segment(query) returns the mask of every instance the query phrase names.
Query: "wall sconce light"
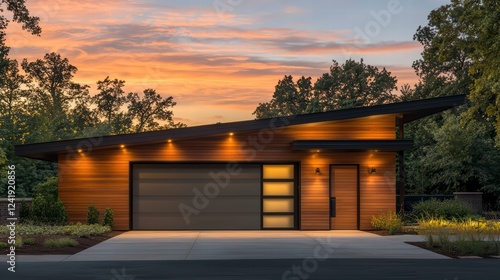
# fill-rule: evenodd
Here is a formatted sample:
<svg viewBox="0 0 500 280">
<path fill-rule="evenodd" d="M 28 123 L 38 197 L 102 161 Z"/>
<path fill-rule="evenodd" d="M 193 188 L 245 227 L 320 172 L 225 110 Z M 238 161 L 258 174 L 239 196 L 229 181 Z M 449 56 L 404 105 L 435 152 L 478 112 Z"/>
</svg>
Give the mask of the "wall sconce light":
<svg viewBox="0 0 500 280">
<path fill-rule="evenodd" d="M 123 144 L 121 144 L 120 147 L 120 148 L 124 149 L 122 148 L 125 148 L 125 145 Z"/>
<path fill-rule="evenodd" d="M 368 173 L 371 174 L 376 174 L 376 168 L 375 167 L 371 167 L 368 169 Z"/>
<path fill-rule="evenodd" d="M 315 173 L 317 175 L 321 174 L 320 173 L 320 168 L 316 168 Z"/>
</svg>

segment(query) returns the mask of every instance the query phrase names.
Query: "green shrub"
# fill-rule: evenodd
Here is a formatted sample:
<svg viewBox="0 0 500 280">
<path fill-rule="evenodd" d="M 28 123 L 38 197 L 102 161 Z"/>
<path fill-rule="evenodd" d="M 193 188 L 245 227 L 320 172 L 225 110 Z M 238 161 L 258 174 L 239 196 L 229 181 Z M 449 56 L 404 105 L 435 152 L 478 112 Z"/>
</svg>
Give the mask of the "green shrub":
<svg viewBox="0 0 500 280">
<path fill-rule="evenodd" d="M 106 208 L 103 218 L 103 226 L 109 226 L 111 229 L 113 226 L 113 218 L 114 220 L 113 210 L 110 208 Z"/>
<path fill-rule="evenodd" d="M 27 245 L 34 245 L 36 244 L 36 240 L 33 238 L 26 238 L 28 239 L 24 240 L 24 244 Z"/>
<path fill-rule="evenodd" d="M 21 217 L 28 217 L 28 219 L 38 224 L 61 225 L 66 224 L 67 218 L 66 209 L 63 202 L 57 198 L 57 177 L 51 177 L 46 182 L 39 184 L 33 188 L 34 198 L 30 207 L 21 206 Z"/>
<path fill-rule="evenodd" d="M 63 202 L 59 200 L 53 201 L 39 194 L 34 198 L 32 202 L 31 213 L 32 221 L 38 224 L 61 225 L 66 224 L 67 216 L 66 209 Z"/>
<path fill-rule="evenodd" d="M 17 236 L 15 240 L 15 244 L 16 248 L 20 248 L 24 247 L 24 241 L 22 237 L 21 236 Z"/>
<path fill-rule="evenodd" d="M 90 225 L 94 224 L 98 224 L 99 216 L 99 212 L 96 207 L 92 204 L 91 203 L 88 207 L 87 218 L 87 223 Z"/>
<path fill-rule="evenodd" d="M 68 237 L 61 237 L 63 238 L 51 239 L 46 239 L 44 242 L 44 246 L 50 248 L 57 248 L 70 247 L 74 247 L 79 245 L 79 243 L 73 239 Z"/>
<path fill-rule="evenodd" d="M 377 216 L 372 216 L 371 224 L 374 229 L 381 230 L 387 230 L 391 235 L 402 231 L 403 224 L 401 216 L 392 211 L 388 211 L 386 212 L 381 214 Z"/>
<path fill-rule="evenodd" d="M 51 201 L 57 201 L 58 199 L 58 181 L 57 177 L 51 177 L 46 180 L 46 181 L 35 186 L 32 191 L 35 197 L 36 196 L 40 195 Z"/>
<path fill-rule="evenodd" d="M 24 200 L 21 204 L 20 209 L 20 217 L 21 221 L 28 221 L 32 220 L 32 208 L 31 206 L 32 204 L 25 201 Z"/>
<path fill-rule="evenodd" d="M 7 247 L 9 245 L 5 242 L 0 242 L 0 249 L 3 249 Z"/>
<path fill-rule="evenodd" d="M 439 201 L 434 198 L 426 201 L 421 201 L 413 204 L 413 209 L 412 214 L 420 219 L 441 218 L 450 220 L 453 219 L 464 219 L 468 217 L 472 217 L 476 216 L 476 214 L 469 204 L 466 203 L 457 199 L 452 199 L 441 201 Z"/>
</svg>

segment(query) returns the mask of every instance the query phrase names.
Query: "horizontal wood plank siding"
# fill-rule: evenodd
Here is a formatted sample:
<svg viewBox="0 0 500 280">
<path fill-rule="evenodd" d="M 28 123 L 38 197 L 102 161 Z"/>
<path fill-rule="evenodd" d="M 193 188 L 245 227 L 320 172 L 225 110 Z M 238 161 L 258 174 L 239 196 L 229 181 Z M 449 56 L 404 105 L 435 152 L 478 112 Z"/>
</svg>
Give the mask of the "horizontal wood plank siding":
<svg viewBox="0 0 500 280">
<path fill-rule="evenodd" d="M 243 163 L 264 162 L 300 162 L 300 188 L 301 192 L 300 203 L 300 228 L 306 230 L 329 230 L 329 177 L 328 172 L 330 164 L 360 164 L 361 195 L 375 196 L 364 201 L 362 197 L 361 222 L 362 228 L 370 224 L 367 217 L 381 209 L 394 208 L 395 183 L 386 180 L 383 172 L 395 177 L 395 153 L 354 152 L 300 151 L 293 151 L 289 143 L 295 140 L 330 140 L 395 139 L 395 117 L 391 115 L 375 116 L 356 119 L 299 125 L 275 129 L 271 128 L 232 136 L 227 135 L 177 141 L 155 145 L 133 146 L 123 148 L 117 147 L 106 149 L 88 149 L 83 153 L 59 154 L 59 194 L 67 207 L 69 220 L 73 222 L 85 222 L 88 204 L 93 203 L 102 214 L 106 207 L 113 208 L 115 215 L 115 230 L 129 230 L 130 197 L 129 170 L 130 162 L 239 162 Z M 367 168 L 373 164 L 377 169 L 377 175 L 368 179 Z M 381 195 L 376 191 L 380 186 L 385 188 L 380 199 L 376 197 Z M 316 168 L 320 168 L 321 174 L 315 175 Z M 364 183 L 368 185 L 363 192 Z"/>
</svg>

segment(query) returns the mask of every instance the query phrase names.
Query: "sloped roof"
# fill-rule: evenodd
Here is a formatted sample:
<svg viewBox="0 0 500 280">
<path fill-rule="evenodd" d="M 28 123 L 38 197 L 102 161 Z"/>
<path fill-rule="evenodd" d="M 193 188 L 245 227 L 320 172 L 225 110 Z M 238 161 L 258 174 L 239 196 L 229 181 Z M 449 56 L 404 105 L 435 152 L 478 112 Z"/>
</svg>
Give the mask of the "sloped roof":
<svg viewBox="0 0 500 280">
<path fill-rule="evenodd" d="M 410 122 L 463 104 L 467 101 L 465 95 L 450 96 L 396 103 L 323 112 L 284 117 L 215 124 L 148 132 L 88 138 L 84 138 L 40 143 L 20 145 L 15 145 L 15 154 L 19 156 L 50 161 L 57 161 L 57 154 L 74 151 L 80 148 L 102 149 L 123 144 L 128 145 L 139 145 L 161 143 L 169 139 L 176 140 L 221 135 L 231 132 L 245 132 L 269 128 L 337 120 L 351 119 L 369 116 L 393 114 L 400 116 L 404 123 Z"/>
</svg>

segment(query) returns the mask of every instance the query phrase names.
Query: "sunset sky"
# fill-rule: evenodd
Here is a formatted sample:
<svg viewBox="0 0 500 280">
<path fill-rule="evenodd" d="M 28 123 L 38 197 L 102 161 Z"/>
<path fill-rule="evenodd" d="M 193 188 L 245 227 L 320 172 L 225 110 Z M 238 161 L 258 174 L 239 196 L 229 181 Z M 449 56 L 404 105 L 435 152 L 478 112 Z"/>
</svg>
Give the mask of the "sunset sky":
<svg viewBox="0 0 500 280">
<path fill-rule="evenodd" d="M 32 14 L 41 18 L 42 36 L 38 37 L 30 35 L 14 23 L 8 27 L 7 45 L 12 47 L 10 57 L 21 61 L 24 57 L 31 61 L 42 57 L 49 52 L 58 52 L 79 69 L 74 81 L 91 85 L 91 93 L 95 95 L 96 81 L 109 77 L 126 80 L 126 91 L 142 92 L 145 88 L 153 88 L 164 96 L 173 96 L 178 105 L 173 108 L 175 119 L 191 126 L 195 125 L 253 119 L 252 113 L 259 103 L 270 100 L 278 79 L 290 74 L 297 78 L 303 75 L 313 77 L 313 81 L 323 73 L 328 71 L 333 58 L 341 63 L 350 58 L 357 60 L 363 58 L 367 64 L 385 67 L 397 77 L 399 86 L 405 83 L 413 84 L 418 81 L 410 64 L 420 57 L 421 45 L 411 39 L 419 25 L 425 25 L 430 11 L 450 1 L 446 0 L 328 0 L 308 1 L 278 0 L 274 1 L 252 0 L 161 1 L 107 0 L 101 2 L 93 0 L 27 0 L 27 6 Z"/>
</svg>

